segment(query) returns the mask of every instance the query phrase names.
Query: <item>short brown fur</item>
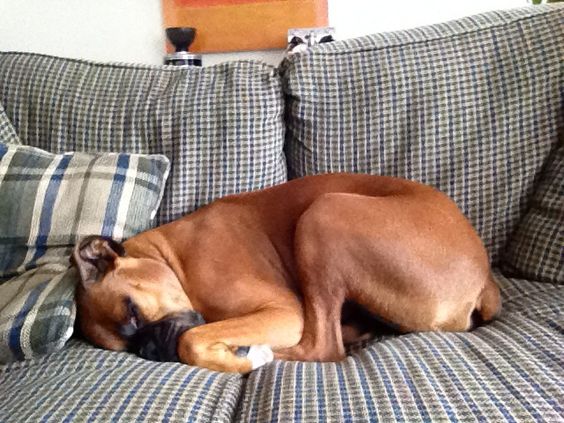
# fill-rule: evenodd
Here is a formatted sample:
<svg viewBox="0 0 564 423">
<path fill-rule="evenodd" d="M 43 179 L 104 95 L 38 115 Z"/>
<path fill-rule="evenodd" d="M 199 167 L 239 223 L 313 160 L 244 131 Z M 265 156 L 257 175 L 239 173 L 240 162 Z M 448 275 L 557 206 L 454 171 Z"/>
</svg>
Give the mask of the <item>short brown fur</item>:
<svg viewBox="0 0 564 423">
<path fill-rule="evenodd" d="M 337 361 L 345 356 L 340 312 L 345 300 L 351 300 L 404 331 L 464 331 L 472 328 L 472 315 L 477 312 L 484 322 L 498 315 L 501 305 L 499 290 L 491 276 L 487 253 L 472 226 L 448 197 L 428 186 L 398 178 L 352 174 L 331 174 L 304 178 L 264 190 L 226 197 L 178 220 L 138 235 L 124 242 L 125 256 L 111 256 L 111 265 L 96 278 L 85 276 L 77 294 L 82 332 L 95 343 L 113 350 L 125 349 L 125 343 L 117 328 L 125 320 L 124 297 L 132 298 L 146 321 L 153 321 L 178 311 L 196 309 L 208 323 L 185 332 L 179 339 L 178 354 L 182 362 L 222 371 L 247 372 L 252 369 L 250 361 L 233 353 L 239 345 L 268 344 L 274 351 L 276 357 L 289 360 Z M 97 255 L 104 255 L 109 247 L 102 240 L 90 246 Z M 87 265 L 78 246 L 74 256 L 79 268 Z"/>
</svg>

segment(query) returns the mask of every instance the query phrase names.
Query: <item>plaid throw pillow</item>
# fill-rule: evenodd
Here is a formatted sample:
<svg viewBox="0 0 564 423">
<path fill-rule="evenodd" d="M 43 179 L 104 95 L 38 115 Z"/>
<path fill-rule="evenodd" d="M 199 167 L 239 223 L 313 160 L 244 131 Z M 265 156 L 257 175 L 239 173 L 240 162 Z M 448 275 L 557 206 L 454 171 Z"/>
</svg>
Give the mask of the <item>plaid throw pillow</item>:
<svg viewBox="0 0 564 423">
<path fill-rule="evenodd" d="M 509 273 L 539 281 L 564 284 L 564 258 L 563 254 L 564 242 L 564 138 L 560 146 L 551 157 L 536 188 L 530 207 L 508 244 L 506 251 L 504 266 Z"/>
<path fill-rule="evenodd" d="M 493 12 L 436 25 L 319 45 L 302 54 L 293 55 L 282 66 L 287 105 L 287 155 L 290 178 L 325 172 L 348 171 L 407 177 L 433 185 L 452 197 L 478 230 L 494 264 L 525 211 L 544 162 L 557 142 L 562 113 L 562 59 L 564 55 L 564 7 L 546 5 L 506 11 Z"/>
<path fill-rule="evenodd" d="M 72 333 L 75 311 L 73 300 L 76 277 L 74 269 L 69 269 L 69 257 L 72 247 L 79 238 L 91 234 L 99 234 L 123 239 L 150 228 L 160 202 L 169 168 L 168 158 L 160 155 L 150 156 L 118 154 L 104 154 L 92 155 L 81 153 L 54 155 L 32 147 L 0 143 L 0 248 L 0 362 L 27 358 L 61 348 Z"/>
</svg>

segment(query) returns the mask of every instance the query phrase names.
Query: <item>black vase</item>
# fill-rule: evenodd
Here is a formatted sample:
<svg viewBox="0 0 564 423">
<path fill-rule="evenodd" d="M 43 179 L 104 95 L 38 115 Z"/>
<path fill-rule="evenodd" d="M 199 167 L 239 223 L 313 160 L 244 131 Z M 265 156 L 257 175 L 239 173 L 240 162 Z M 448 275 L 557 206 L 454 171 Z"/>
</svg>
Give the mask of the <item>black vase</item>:
<svg viewBox="0 0 564 423">
<path fill-rule="evenodd" d="M 188 50 L 196 35 L 196 29 L 188 27 L 172 27 L 166 29 L 166 35 L 168 39 L 175 47 L 175 52 L 166 56 L 164 62 L 166 65 L 185 66 L 202 66 L 202 60 L 201 55 L 190 53 Z"/>
</svg>

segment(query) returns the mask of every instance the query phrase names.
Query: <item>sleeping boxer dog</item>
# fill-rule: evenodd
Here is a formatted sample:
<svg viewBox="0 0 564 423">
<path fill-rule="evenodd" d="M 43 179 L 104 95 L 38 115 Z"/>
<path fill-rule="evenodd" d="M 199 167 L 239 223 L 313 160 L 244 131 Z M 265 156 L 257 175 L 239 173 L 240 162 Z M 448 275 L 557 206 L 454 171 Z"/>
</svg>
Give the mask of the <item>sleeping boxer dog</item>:
<svg viewBox="0 0 564 423">
<path fill-rule="evenodd" d="M 82 278 L 77 290 L 78 313 L 81 331 L 93 343 L 111 350 L 132 350 L 148 358 L 176 361 L 220 371 L 246 373 L 275 358 L 306 361 L 338 361 L 346 357 L 344 344 L 364 335 L 355 324 L 355 317 L 366 313 L 397 328 L 400 333 L 416 331 L 465 331 L 494 318 L 501 308 L 499 289 L 492 278 L 487 253 L 478 235 L 450 198 L 429 186 L 398 178 L 353 174 L 328 174 L 302 178 L 264 190 L 225 197 L 182 218 L 133 237 L 121 244 L 105 237 L 89 236 L 76 245 L 72 258 Z"/>
</svg>

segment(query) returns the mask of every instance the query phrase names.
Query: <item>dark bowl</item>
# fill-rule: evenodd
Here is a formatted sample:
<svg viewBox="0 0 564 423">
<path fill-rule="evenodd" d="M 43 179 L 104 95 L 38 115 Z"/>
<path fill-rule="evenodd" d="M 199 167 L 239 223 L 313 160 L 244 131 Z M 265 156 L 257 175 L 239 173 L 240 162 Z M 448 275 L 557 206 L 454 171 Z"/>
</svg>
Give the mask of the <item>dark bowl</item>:
<svg viewBox="0 0 564 423">
<path fill-rule="evenodd" d="M 195 37 L 196 33 L 196 29 L 189 27 L 172 27 L 166 29 L 166 35 L 169 41 L 174 45 L 177 52 L 182 51 L 188 51 L 189 46 L 193 41 Z"/>
</svg>

